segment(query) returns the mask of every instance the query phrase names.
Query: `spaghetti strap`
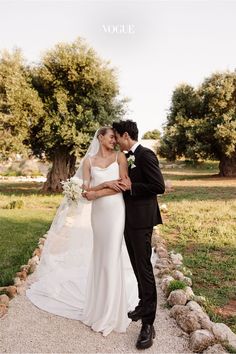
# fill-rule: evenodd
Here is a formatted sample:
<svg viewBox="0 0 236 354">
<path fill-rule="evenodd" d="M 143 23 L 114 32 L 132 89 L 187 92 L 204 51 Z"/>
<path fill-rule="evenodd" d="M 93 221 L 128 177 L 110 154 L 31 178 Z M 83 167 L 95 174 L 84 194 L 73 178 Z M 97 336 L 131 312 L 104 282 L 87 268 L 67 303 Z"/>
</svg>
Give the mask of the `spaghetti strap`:
<svg viewBox="0 0 236 354">
<path fill-rule="evenodd" d="M 115 160 L 117 163 L 119 151 L 117 151 L 116 156 L 116 160 Z"/>
<path fill-rule="evenodd" d="M 92 166 L 91 158 L 89 156 L 88 158 L 90 165 L 91 168 Z"/>
</svg>

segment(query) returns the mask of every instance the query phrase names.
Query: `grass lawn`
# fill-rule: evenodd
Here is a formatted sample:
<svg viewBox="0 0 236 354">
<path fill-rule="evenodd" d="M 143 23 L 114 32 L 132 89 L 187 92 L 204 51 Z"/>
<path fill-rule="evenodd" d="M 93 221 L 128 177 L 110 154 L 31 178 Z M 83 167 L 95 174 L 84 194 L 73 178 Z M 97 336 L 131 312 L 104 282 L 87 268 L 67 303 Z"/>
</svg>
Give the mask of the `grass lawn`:
<svg viewBox="0 0 236 354">
<path fill-rule="evenodd" d="M 207 310 L 213 320 L 227 323 L 236 333 L 236 179 L 230 178 L 220 178 L 216 176 L 217 168 L 213 163 L 210 169 L 208 163 L 197 168 L 187 167 L 182 168 L 166 169 L 164 165 L 162 170 L 165 178 L 171 181 L 174 188 L 173 192 L 168 193 L 158 199 L 160 203 L 166 203 L 168 207 L 168 213 L 164 215 L 164 224 L 160 229 L 168 244 L 169 250 L 173 249 L 181 253 L 184 258 L 184 265 L 193 272 L 193 289 L 196 294 L 205 296 L 207 300 Z"/>
<path fill-rule="evenodd" d="M 39 238 L 48 230 L 56 210 L 56 208 L 60 204 L 61 195 L 49 195 L 41 194 L 40 189 L 43 183 L 30 182 L 26 183 L 20 182 L 16 183 L 2 182 L 0 184 L 0 286 L 13 284 L 12 278 L 19 269 L 21 265 L 25 264 L 32 255 L 33 251 L 37 245 Z M 23 200 L 24 204 L 23 208 L 19 209 L 4 209 L 4 207 L 12 201 L 18 200 Z"/>
</svg>

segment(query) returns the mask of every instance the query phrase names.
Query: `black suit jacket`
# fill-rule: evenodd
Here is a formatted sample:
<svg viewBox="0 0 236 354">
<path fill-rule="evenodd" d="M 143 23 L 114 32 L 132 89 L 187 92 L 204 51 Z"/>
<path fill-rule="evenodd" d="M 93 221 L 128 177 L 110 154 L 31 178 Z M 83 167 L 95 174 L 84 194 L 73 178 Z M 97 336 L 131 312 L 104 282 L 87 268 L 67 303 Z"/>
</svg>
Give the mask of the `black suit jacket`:
<svg viewBox="0 0 236 354">
<path fill-rule="evenodd" d="M 126 209 L 126 225 L 136 229 L 153 227 L 158 224 L 162 224 L 162 220 L 157 200 L 157 194 L 163 194 L 165 190 L 165 185 L 163 177 L 159 167 L 159 163 L 157 158 L 153 151 L 140 145 L 139 144 L 134 153 L 135 159 L 133 168 L 129 167 L 129 174 L 132 184 L 131 191 L 124 192 L 124 197 Z"/>
</svg>

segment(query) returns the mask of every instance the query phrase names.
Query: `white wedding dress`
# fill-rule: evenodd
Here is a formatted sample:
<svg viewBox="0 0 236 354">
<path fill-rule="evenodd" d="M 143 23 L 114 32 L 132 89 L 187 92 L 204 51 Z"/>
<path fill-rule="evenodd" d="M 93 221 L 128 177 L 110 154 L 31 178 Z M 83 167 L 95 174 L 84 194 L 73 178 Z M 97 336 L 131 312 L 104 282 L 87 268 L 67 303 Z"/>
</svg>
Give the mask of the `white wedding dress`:
<svg viewBox="0 0 236 354">
<path fill-rule="evenodd" d="M 86 205 L 81 212 L 78 208 L 73 210 L 63 203 L 58 212 L 57 222 L 53 224 L 49 232 L 50 238 L 46 240 L 47 248 L 42 254 L 37 275 L 37 279 L 26 292 L 26 296 L 38 307 L 51 313 L 80 321 L 106 336 L 113 330 L 119 332 L 125 332 L 131 320 L 127 317 L 127 312 L 134 309 L 139 300 L 137 282 L 130 262 L 123 235 L 125 216 L 125 207 L 122 193 L 114 195 L 102 197 Z M 115 161 L 106 168 L 91 166 L 92 185 L 97 185 L 105 181 L 119 179 L 119 163 Z M 88 221 L 88 213 L 91 213 L 91 225 Z"/>
</svg>

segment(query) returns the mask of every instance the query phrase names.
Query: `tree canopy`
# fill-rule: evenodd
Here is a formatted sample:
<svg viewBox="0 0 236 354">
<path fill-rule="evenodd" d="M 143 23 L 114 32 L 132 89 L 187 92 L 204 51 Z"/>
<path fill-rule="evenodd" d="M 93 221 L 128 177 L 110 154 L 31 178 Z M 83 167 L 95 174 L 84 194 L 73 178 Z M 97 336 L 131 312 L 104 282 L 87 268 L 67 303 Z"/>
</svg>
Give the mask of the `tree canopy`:
<svg viewBox="0 0 236 354">
<path fill-rule="evenodd" d="M 176 88 L 173 94 L 170 109 L 167 118 L 167 123 L 164 129 L 164 134 L 161 142 L 160 153 L 162 156 L 172 160 L 182 156 L 195 160 L 201 159 L 215 159 L 220 161 L 219 167 L 221 176 L 236 175 L 236 72 L 226 72 L 224 73 L 216 73 L 205 79 L 201 85 L 196 89 L 189 85 L 183 84 Z"/>
<path fill-rule="evenodd" d="M 153 129 L 155 130 L 152 130 L 145 132 L 142 138 L 143 139 L 152 139 L 156 140 L 160 139 L 161 134 L 159 130 L 157 129 Z"/>
<path fill-rule="evenodd" d="M 10 157 L 14 153 L 26 154 L 28 152 L 28 148 L 23 142 L 28 136 L 30 126 L 35 119 L 43 113 L 43 106 L 37 92 L 31 87 L 31 78 L 28 74 L 27 69 L 22 54 L 20 50 L 16 50 L 11 54 L 6 51 L 2 52 L 0 58 L 0 145 L 1 157 L 2 159 Z"/>
<path fill-rule="evenodd" d="M 35 156 L 44 157 L 53 162 L 52 169 L 49 174 L 44 190 L 61 190 L 60 181 L 66 179 L 75 173 L 76 156 L 82 156 L 87 147 L 92 136 L 98 127 L 109 124 L 123 116 L 126 110 L 127 99 L 118 99 L 119 87 L 115 69 L 111 67 L 109 62 L 102 60 L 93 49 L 83 39 L 79 38 L 72 43 L 60 43 L 44 54 L 40 62 L 36 65 L 26 65 L 19 50 L 12 54 L 5 53 L 0 60 L 0 102 L 2 150 L 6 156 L 8 152 L 22 152 L 26 147 L 32 151 Z"/>
</svg>

